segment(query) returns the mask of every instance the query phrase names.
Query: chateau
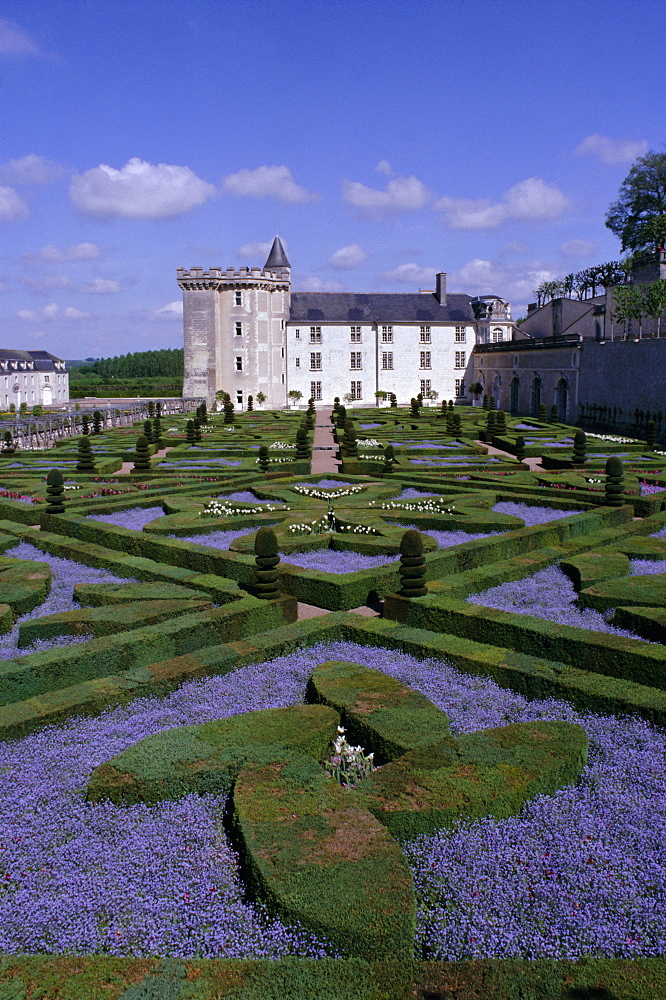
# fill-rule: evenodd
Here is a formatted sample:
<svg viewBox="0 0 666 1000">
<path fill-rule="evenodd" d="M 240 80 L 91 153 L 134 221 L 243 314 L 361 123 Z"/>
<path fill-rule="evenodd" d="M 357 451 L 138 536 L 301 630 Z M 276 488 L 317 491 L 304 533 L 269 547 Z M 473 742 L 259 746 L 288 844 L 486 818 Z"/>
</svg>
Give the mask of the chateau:
<svg viewBox="0 0 666 1000">
<path fill-rule="evenodd" d="M 277 235 L 263 269 L 178 268 L 177 279 L 183 292 L 185 382 L 183 396 L 202 397 L 212 404 L 219 389 L 229 392 L 237 409 L 245 408 L 249 395 L 265 394 L 267 407 L 280 408 L 288 404 L 290 391 L 299 391 L 303 398 L 332 402 L 334 396 L 350 395 L 359 405 L 375 405 L 377 392 L 395 393 L 401 405 L 420 393 L 438 392 L 439 397 L 470 403 L 471 355 L 476 343 L 497 343 L 522 336 L 511 320 L 509 303 L 494 295 L 475 297 L 459 293 L 447 293 L 445 272 L 437 273 L 435 290 L 410 293 L 291 292 L 291 266 Z"/>
<path fill-rule="evenodd" d="M 27 351 L 7 349 L 0 349 L 0 407 L 7 411 L 12 403 L 18 411 L 22 402 L 31 407 L 37 404 L 46 406 L 69 401 L 69 379 L 65 361 L 45 351 Z"/>
</svg>

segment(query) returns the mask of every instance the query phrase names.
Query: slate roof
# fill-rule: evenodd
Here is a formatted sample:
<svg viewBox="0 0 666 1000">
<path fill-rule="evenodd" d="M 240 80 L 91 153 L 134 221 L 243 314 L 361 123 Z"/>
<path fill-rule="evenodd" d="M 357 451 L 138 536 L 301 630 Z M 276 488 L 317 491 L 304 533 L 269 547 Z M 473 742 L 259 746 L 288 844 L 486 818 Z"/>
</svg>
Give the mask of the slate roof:
<svg viewBox="0 0 666 1000">
<path fill-rule="evenodd" d="M 264 266 L 264 270 L 270 270 L 274 268 L 291 268 L 282 244 L 277 234 L 274 240 L 268 257 Z"/>
<path fill-rule="evenodd" d="M 433 293 L 398 293 L 296 292 L 291 295 L 290 322 L 374 323 L 388 324 L 401 322 L 414 323 L 472 322 L 474 318 L 469 294 L 447 293 L 446 306 L 441 306 Z"/>
<path fill-rule="evenodd" d="M 55 362 L 61 362 L 61 359 L 45 351 L 29 351 L 6 349 L 0 349 L 0 361 L 9 361 L 34 362 L 34 370 L 39 371 L 55 371 Z"/>
</svg>

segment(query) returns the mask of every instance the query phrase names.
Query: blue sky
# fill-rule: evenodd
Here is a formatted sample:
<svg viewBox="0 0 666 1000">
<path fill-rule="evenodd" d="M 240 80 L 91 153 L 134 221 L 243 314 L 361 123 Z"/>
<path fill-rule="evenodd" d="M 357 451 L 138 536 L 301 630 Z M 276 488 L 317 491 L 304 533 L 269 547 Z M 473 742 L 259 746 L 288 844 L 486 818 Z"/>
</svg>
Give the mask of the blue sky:
<svg viewBox="0 0 666 1000">
<path fill-rule="evenodd" d="M 62 357 L 106 356 L 183 344 L 176 267 L 261 265 L 276 231 L 289 250 L 294 290 L 410 291 L 433 286 L 435 270 L 446 270 L 449 290 L 508 297 L 518 317 L 540 281 L 619 256 L 619 243 L 604 225 L 604 216 L 632 162 L 649 149 L 663 151 L 666 135 L 662 75 L 666 6 L 662 0 L 560 0 L 556 4 L 527 0 L 325 0 L 42 0 L 37 4 L 0 1 L 0 314 L 3 347 L 50 350 Z"/>
</svg>

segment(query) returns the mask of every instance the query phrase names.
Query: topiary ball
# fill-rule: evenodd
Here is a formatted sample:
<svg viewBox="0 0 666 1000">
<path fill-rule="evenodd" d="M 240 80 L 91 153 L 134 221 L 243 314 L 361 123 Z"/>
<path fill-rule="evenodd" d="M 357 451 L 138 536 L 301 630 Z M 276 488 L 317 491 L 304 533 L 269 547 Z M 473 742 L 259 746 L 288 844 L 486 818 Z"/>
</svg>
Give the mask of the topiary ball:
<svg viewBox="0 0 666 1000">
<path fill-rule="evenodd" d="M 423 541 L 420 532 L 414 529 L 409 529 L 402 536 L 400 544 L 400 555 L 411 558 L 417 557 L 423 555 Z"/>
<path fill-rule="evenodd" d="M 274 530 L 270 527 L 265 526 L 260 528 L 256 534 L 254 544 L 254 554 L 263 558 L 278 556 L 278 544 L 277 537 Z"/>
</svg>

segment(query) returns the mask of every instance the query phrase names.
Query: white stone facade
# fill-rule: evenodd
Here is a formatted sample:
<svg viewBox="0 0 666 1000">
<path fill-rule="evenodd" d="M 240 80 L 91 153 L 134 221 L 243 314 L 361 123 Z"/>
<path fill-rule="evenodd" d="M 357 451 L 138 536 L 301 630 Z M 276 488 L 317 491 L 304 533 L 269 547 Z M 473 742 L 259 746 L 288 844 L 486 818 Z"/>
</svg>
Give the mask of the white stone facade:
<svg viewBox="0 0 666 1000">
<path fill-rule="evenodd" d="M 18 351 L 7 349 L 0 349 L 0 409 L 8 411 L 13 403 L 17 413 L 24 402 L 30 409 L 35 405 L 49 406 L 67 402 L 69 398 L 69 379 L 65 361 L 43 351 Z"/>
<path fill-rule="evenodd" d="M 183 291 L 185 363 L 184 397 L 203 397 L 212 405 L 219 390 L 229 393 L 237 409 L 246 408 L 248 395 L 264 394 L 266 407 L 281 408 L 291 401 L 289 393 L 301 393 L 301 406 L 311 397 L 330 404 L 335 396 L 351 395 L 359 405 L 375 405 L 377 392 L 394 393 L 402 405 L 420 392 L 469 404 L 469 386 L 472 380 L 471 354 L 476 343 L 510 340 L 514 334 L 508 302 L 495 296 L 473 297 L 460 293 L 447 294 L 445 273 L 437 274 L 436 290 L 416 293 L 328 293 L 290 292 L 290 265 L 277 236 L 264 269 L 178 269 L 178 283 Z"/>
</svg>

